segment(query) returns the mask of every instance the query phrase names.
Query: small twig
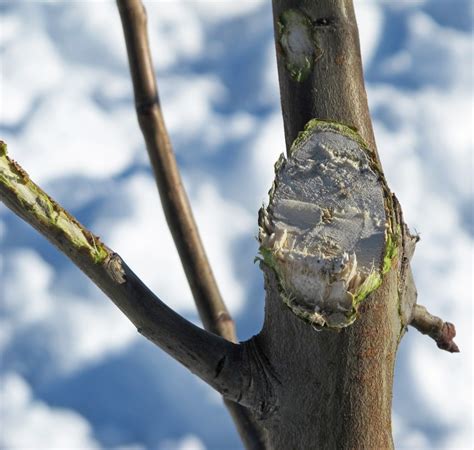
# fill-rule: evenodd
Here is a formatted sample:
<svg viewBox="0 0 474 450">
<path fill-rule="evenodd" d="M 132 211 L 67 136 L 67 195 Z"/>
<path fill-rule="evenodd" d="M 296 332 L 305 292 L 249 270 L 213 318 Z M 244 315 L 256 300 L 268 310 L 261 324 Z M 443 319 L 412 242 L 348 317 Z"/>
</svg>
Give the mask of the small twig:
<svg viewBox="0 0 474 450">
<path fill-rule="evenodd" d="M 241 388 L 249 382 L 242 379 L 242 366 L 240 346 L 197 327 L 169 308 L 147 288 L 118 255 L 111 250 L 33 182 L 21 167 L 7 156 L 6 145 L 0 140 L 0 200 L 21 218 L 32 226 L 60 250 L 94 282 L 116 305 L 137 328 L 139 332 L 184 365 L 226 397 L 233 400 L 242 398 Z"/>
<path fill-rule="evenodd" d="M 412 318 L 410 324 L 420 332 L 432 338 L 440 349 L 453 353 L 459 352 L 460 351 L 453 339 L 456 335 L 455 326 L 449 322 L 444 322 L 441 318 L 431 315 L 424 306 L 419 305 L 415 305 Z"/>
</svg>

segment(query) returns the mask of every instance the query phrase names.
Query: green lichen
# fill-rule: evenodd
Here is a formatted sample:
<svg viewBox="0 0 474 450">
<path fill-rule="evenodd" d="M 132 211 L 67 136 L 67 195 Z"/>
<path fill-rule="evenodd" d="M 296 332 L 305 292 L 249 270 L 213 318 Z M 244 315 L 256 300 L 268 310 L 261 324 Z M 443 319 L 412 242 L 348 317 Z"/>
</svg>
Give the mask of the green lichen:
<svg viewBox="0 0 474 450">
<path fill-rule="evenodd" d="M 295 9 L 289 9 L 281 14 L 277 26 L 279 47 L 284 56 L 285 65 L 292 79 L 298 82 L 304 81 L 312 71 L 315 62 L 322 54 L 321 50 L 317 47 L 314 36 L 311 20 L 303 13 Z"/>
<path fill-rule="evenodd" d="M 265 247 L 261 246 L 259 250 L 261 257 L 256 259 L 260 261 L 273 271 L 276 277 L 279 292 L 283 301 L 293 312 L 298 317 L 313 326 L 335 330 L 337 331 L 352 324 L 357 319 L 359 306 L 367 297 L 379 288 L 382 283 L 383 275 L 384 274 L 375 269 L 369 274 L 361 285 L 360 284 L 354 293 L 350 293 L 352 297 L 352 310 L 346 313 L 346 318 L 343 325 L 340 324 L 334 325 L 328 322 L 326 318 L 322 314 L 310 311 L 299 305 L 295 296 L 286 289 L 283 278 L 280 273 L 277 261 L 272 251 Z"/>
<path fill-rule="evenodd" d="M 286 289 L 284 279 L 279 269 L 278 263 L 273 251 L 263 246 L 260 246 L 259 251 L 261 256 L 255 258 L 255 261 L 259 261 L 273 271 L 276 277 L 277 287 L 283 302 L 295 315 L 317 329 L 325 328 L 338 331 L 343 327 L 351 325 L 357 319 L 357 310 L 355 302 L 353 302 L 354 307 L 352 311 L 348 312 L 343 326 L 339 323 L 335 325 L 329 322 L 330 319 L 319 313 L 307 309 L 298 303 L 296 296 Z"/>
<path fill-rule="evenodd" d="M 367 277 L 362 284 L 358 287 L 356 291 L 353 295 L 353 304 L 355 308 L 382 284 L 382 278 L 380 274 L 374 269 Z"/>
<path fill-rule="evenodd" d="M 261 258 L 256 258 L 266 265 L 266 266 L 274 271 L 277 276 L 278 280 L 280 278 L 278 272 L 278 266 L 272 251 L 264 246 L 260 246 L 259 251 Z"/>
<path fill-rule="evenodd" d="M 354 294 L 354 299 L 353 301 L 354 305 L 358 305 L 381 285 L 384 275 L 388 273 L 393 265 L 393 261 L 398 257 L 398 239 L 391 233 L 387 233 L 384 256 L 382 264 L 381 272 L 374 270 L 370 273 L 366 279 L 359 287 Z"/>
<path fill-rule="evenodd" d="M 25 214 L 31 217 L 31 221 L 48 229 L 52 235 L 62 237 L 58 240 L 62 242 L 66 241 L 73 248 L 87 252 L 95 263 L 102 263 L 109 256 L 109 252 L 99 239 L 86 229 L 73 217 L 52 199 L 38 186 L 31 180 L 26 172 L 14 161 L 7 156 L 7 147 L 5 143 L 0 141 L 0 183 L 9 196 L 14 197 L 21 207 Z"/>
<path fill-rule="evenodd" d="M 275 173 L 277 174 L 281 169 L 284 165 L 286 161 L 284 154 L 280 154 L 280 155 L 277 161 L 275 162 L 274 167 Z"/>
<path fill-rule="evenodd" d="M 261 256 L 255 259 L 258 260 L 270 269 L 275 275 L 277 283 L 277 288 L 284 304 L 298 317 L 313 326 L 320 327 L 328 327 L 328 324 L 325 322 L 324 317 L 317 313 L 312 312 L 305 309 L 298 304 L 294 295 L 285 288 L 283 278 L 280 273 L 276 259 L 272 251 L 272 250 L 260 245 L 259 252 Z"/>
<path fill-rule="evenodd" d="M 392 266 L 393 261 L 395 260 L 398 255 L 398 239 L 390 233 L 388 233 L 385 250 L 382 269 L 382 274 L 384 275 L 389 272 Z"/>
</svg>

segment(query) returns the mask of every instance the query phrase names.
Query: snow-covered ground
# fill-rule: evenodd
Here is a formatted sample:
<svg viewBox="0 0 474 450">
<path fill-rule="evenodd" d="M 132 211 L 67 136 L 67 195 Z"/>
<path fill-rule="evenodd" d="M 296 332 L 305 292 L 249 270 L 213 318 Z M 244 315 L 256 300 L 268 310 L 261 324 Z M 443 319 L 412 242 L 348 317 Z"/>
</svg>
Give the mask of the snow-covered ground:
<svg viewBox="0 0 474 450">
<path fill-rule="evenodd" d="M 420 302 L 436 314 L 456 324 L 462 354 L 452 355 L 438 350 L 431 340 L 411 330 L 402 341 L 395 374 L 394 411 L 395 442 L 398 449 L 472 449 L 472 267 L 474 231 L 472 169 L 473 47 L 471 33 L 473 9 L 471 0 L 356 1 L 369 100 L 380 154 L 391 186 L 403 205 L 406 222 L 422 236 L 413 262 Z M 137 334 L 127 320 L 65 257 L 0 205 L 1 273 L 0 355 L 0 449 L 96 449 L 223 450 L 240 448 L 238 438 L 217 394 Z M 160 297 L 191 320 L 197 320 L 191 296 L 163 216 L 134 113 L 131 87 L 119 18 L 113 1 L 30 1 L 0 0 L 0 138 L 8 143 L 9 151 L 41 186 L 116 250 Z M 259 332 L 263 315 L 262 277 L 252 260 L 256 253 L 256 214 L 270 187 L 274 162 L 284 149 L 274 50 L 270 0 L 174 1 L 148 2 L 150 36 L 164 112 L 200 230 L 223 295 L 237 321 L 241 340 Z"/>
</svg>

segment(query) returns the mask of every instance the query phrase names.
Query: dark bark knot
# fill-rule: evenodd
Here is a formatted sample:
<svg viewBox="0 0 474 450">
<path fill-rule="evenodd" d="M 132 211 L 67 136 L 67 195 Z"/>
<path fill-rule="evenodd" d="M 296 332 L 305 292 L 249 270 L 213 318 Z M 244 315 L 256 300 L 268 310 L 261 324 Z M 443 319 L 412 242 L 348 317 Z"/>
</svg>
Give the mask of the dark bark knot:
<svg viewBox="0 0 474 450">
<path fill-rule="evenodd" d="M 151 115 L 155 109 L 159 109 L 160 107 L 160 102 L 158 96 L 155 97 L 150 99 L 149 99 L 138 101 L 136 101 L 135 106 L 136 111 L 138 115 Z"/>
<path fill-rule="evenodd" d="M 334 28 L 337 24 L 337 19 L 333 17 L 324 17 L 326 18 L 321 18 L 317 19 L 312 22 L 315 27 L 321 27 L 319 28 L 329 27 Z"/>
</svg>

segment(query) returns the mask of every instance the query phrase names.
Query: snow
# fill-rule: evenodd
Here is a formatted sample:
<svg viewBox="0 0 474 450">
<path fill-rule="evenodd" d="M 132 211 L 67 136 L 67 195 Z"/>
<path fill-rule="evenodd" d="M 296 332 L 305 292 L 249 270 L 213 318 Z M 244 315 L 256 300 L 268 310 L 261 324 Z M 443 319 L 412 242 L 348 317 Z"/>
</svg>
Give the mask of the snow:
<svg viewBox="0 0 474 450">
<path fill-rule="evenodd" d="M 393 409 L 395 442 L 398 449 L 472 449 L 472 294 L 474 218 L 472 212 L 472 77 L 473 51 L 471 34 L 472 6 L 469 0 L 355 1 L 368 94 L 379 151 L 389 183 L 402 204 L 407 224 L 422 235 L 413 262 L 420 304 L 457 325 L 460 355 L 441 353 L 432 342 L 413 330 L 403 339 L 397 361 Z M 1 205 L 0 210 L 1 281 L 0 350 L 2 357 L 0 391 L 1 448 L 35 448 L 209 449 L 240 448 L 235 431 L 220 401 L 209 389 L 142 338 L 122 314 L 75 267 Z M 21 162 L 33 179 L 115 249 L 162 300 L 192 320 L 198 322 L 187 283 L 164 218 L 133 108 L 133 99 L 119 17 L 113 1 L 42 2 L 3 0 L 0 6 L 0 134 L 13 157 Z M 152 53 L 165 117 L 197 222 L 217 280 L 245 340 L 261 326 L 263 305 L 262 275 L 251 262 L 256 253 L 257 213 L 273 180 L 273 164 L 285 148 L 280 108 L 270 1 L 172 1 L 147 2 Z"/>
<path fill-rule="evenodd" d="M 35 398 L 29 385 L 19 376 L 12 373 L 2 374 L 0 386 L 2 402 L 0 404 L 0 408 L 2 420 L 2 432 L 0 436 L 0 445 L 6 449 L 14 448 L 31 449 L 48 449 L 61 448 L 67 441 L 69 448 L 81 448 L 89 450 L 99 449 L 100 445 L 92 438 L 92 429 L 89 423 L 77 413 L 60 408 L 51 407 Z"/>
</svg>

